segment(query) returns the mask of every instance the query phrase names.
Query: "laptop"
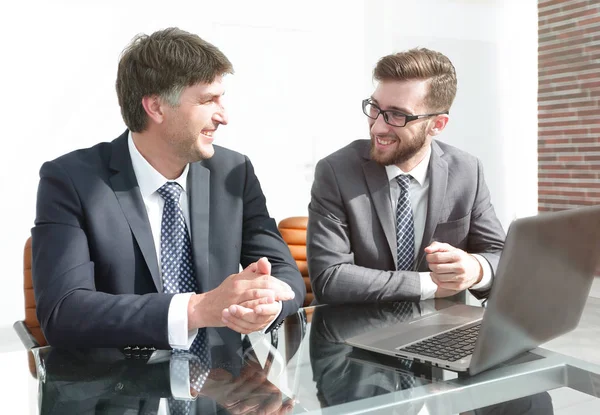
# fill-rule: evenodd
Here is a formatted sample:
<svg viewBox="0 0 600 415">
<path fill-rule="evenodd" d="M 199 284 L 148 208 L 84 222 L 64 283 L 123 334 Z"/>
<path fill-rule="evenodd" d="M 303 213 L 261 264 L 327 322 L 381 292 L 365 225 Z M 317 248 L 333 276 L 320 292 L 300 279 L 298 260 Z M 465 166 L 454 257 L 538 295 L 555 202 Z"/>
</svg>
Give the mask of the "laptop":
<svg viewBox="0 0 600 415">
<path fill-rule="evenodd" d="M 600 205 L 537 215 L 515 220 L 510 225 L 486 308 L 464 305 L 455 305 L 413 320 L 371 330 L 346 340 L 347 344 L 358 348 L 474 375 L 506 361 L 574 329 L 578 324 L 600 261 Z"/>
</svg>

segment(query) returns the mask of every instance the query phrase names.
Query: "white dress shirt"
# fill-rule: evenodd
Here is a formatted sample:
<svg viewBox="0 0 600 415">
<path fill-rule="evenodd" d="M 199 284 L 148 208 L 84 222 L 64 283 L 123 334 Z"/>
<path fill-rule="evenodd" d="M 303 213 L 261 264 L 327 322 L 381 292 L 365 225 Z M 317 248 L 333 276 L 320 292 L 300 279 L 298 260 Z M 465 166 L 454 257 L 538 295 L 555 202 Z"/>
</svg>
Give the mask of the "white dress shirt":
<svg viewBox="0 0 600 415">
<path fill-rule="evenodd" d="M 164 199 L 158 194 L 157 190 L 169 181 L 150 165 L 136 147 L 130 131 L 128 139 L 128 146 L 133 169 L 147 213 L 153 238 L 160 274 L 162 278 L 160 244 L 162 217 L 164 205 Z M 174 295 L 169 306 L 168 315 L 168 330 L 169 344 L 172 348 L 189 350 L 199 330 L 188 330 L 188 304 L 192 293 L 182 293 Z M 191 237 L 189 210 L 187 191 L 187 176 L 189 169 L 189 164 L 179 177 L 174 180 L 181 186 L 183 190 L 180 195 L 179 204 L 182 210 L 187 227 L 188 233 Z M 189 378 L 180 382 L 177 377 L 171 376 L 171 391 L 173 396 L 183 398 L 191 398 Z M 177 370 L 186 370 L 182 365 L 187 366 L 187 362 L 171 359 L 171 373 L 175 370 L 173 365 L 180 366 Z M 162 398 L 159 407 L 159 414 L 168 414 L 168 406 Z M 282 310 L 282 302 L 277 302 L 280 314 Z M 264 333 L 276 320 L 260 332 Z"/>
<path fill-rule="evenodd" d="M 428 198 L 430 179 L 427 173 L 430 160 L 431 150 L 430 145 L 428 150 L 422 161 L 409 172 L 405 172 L 395 165 L 389 165 L 385 166 L 390 186 L 390 200 L 393 213 L 396 211 L 396 207 L 400 194 L 401 190 L 397 182 L 396 177 L 403 174 L 407 175 L 411 177 L 409 188 L 409 197 L 413 214 L 414 230 L 414 238 L 415 258 L 419 257 L 419 249 L 422 242 L 427 214 Z M 421 300 L 433 298 L 437 289 L 437 285 L 432 280 L 429 272 L 419 272 L 421 284 Z M 470 288 L 477 290 L 487 289 L 491 284 L 491 277 L 492 273 L 491 268 L 486 259 L 479 255 L 472 254 L 479 262 L 483 270 L 483 275 L 481 281 Z M 394 222 L 393 227 L 397 226 Z"/>
<path fill-rule="evenodd" d="M 162 216 L 164 205 L 164 199 L 156 191 L 169 181 L 152 167 L 136 148 L 130 131 L 128 139 L 128 146 L 134 172 L 143 199 L 151 229 L 160 274 L 162 279 L 160 247 Z M 192 293 L 181 293 L 174 295 L 170 303 L 168 313 L 168 330 L 169 344 L 172 348 L 181 349 L 189 349 L 198 332 L 198 329 L 188 330 L 188 304 Z M 187 174 L 189 170 L 189 164 L 175 181 L 183 188 L 180 196 L 179 204 L 184 216 L 188 232 L 191 237 L 188 200 L 187 195 Z M 191 398 L 189 386 L 189 379 L 185 381 L 174 380 L 178 377 L 171 375 L 171 391 L 173 396 L 184 398 Z M 169 411 L 166 399 L 160 399 L 158 413 L 168 415 Z M 170 370 L 175 374 L 173 366 Z M 188 368 L 178 370 L 190 370 Z M 179 362 L 180 366 L 184 362 Z"/>
<path fill-rule="evenodd" d="M 164 199 L 158 194 L 157 190 L 169 181 L 151 166 L 138 150 L 134 143 L 130 131 L 128 139 L 128 146 L 133 168 L 146 209 L 154 242 L 160 275 L 162 280 L 160 244 L 162 216 L 164 204 Z M 188 331 L 188 318 L 187 313 L 189 300 L 193 293 L 175 294 L 169 306 L 168 319 L 168 327 L 169 343 L 172 348 L 183 349 L 189 349 L 198 331 L 197 329 Z M 188 164 L 179 178 L 174 180 L 182 187 L 179 203 L 182 210 L 188 231 L 191 238 L 188 201 L 187 194 L 187 174 L 190 166 Z"/>
</svg>

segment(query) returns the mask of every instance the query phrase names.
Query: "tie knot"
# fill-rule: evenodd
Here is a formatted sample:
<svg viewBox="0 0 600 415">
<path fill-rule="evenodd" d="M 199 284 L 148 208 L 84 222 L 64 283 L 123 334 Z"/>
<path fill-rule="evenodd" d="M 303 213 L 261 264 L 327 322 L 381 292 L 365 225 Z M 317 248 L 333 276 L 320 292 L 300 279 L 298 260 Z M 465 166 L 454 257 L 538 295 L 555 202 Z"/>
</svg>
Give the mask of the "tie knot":
<svg viewBox="0 0 600 415">
<path fill-rule="evenodd" d="M 406 192 L 409 188 L 411 176 L 402 174 L 396 177 L 396 179 L 401 189 Z"/>
<path fill-rule="evenodd" d="M 161 186 L 157 191 L 164 200 L 168 202 L 178 203 L 180 195 L 183 190 L 181 186 L 176 182 L 168 182 Z"/>
</svg>

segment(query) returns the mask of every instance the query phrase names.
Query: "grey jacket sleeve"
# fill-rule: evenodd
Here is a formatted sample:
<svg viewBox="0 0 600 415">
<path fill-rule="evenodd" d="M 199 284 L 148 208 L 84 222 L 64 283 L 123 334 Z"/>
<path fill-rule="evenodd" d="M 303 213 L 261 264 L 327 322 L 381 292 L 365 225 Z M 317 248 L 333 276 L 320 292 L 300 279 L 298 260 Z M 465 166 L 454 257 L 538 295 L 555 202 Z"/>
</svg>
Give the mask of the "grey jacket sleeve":
<svg viewBox="0 0 600 415">
<path fill-rule="evenodd" d="M 467 245 L 467 252 L 480 255 L 486 259 L 490 265 L 493 273 L 492 282 L 496 272 L 506 236 L 503 228 L 495 213 L 495 211 L 491 203 L 491 197 L 484 178 L 482 163 L 478 160 L 477 166 L 478 178 L 477 182 L 478 186 L 476 197 L 471 213 L 471 217 Z M 486 290 L 471 290 L 472 294 L 479 299 L 488 298 L 490 289 Z"/>
<path fill-rule="evenodd" d="M 420 280 L 417 272 L 374 269 L 356 265 L 350 234 L 345 196 L 341 192 L 335 172 L 325 158 L 317 164 L 311 194 L 311 201 L 309 205 L 309 219 L 307 233 L 307 251 L 309 274 L 313 291 L 317 302 L 323 304 L 358 302 L 395 301 L 403 300 L 418 301 L 420 297 Z M 369 229 L 373 224 L 364 224 Z"/>
</svg>

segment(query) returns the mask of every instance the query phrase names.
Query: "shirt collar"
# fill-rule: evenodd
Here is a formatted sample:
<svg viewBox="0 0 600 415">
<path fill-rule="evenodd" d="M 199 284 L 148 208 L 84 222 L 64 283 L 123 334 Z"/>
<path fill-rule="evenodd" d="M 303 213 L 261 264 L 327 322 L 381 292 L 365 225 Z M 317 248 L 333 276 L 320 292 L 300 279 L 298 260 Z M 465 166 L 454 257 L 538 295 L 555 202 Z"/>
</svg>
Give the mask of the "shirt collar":
<svg viewBox="0 0 600 415">
<path fill-rule="evenodd" d="M 394 165 L 386 165 L 385 167 L 389 182 L 393 180 L 398 176 L 402 174 L 408 174 L 414 178 L 422 187 L 425 182 L 426 178 L 431 154 L 431 146 L 428 146 L 427 152 L 421 161 L 411 171 L 407 172 L 402 171 L 398 166 Z"/>
<path fill-rule="evenodd" d="M 143 198 L 149 196 L 155 192 L 169 180 L 157 171 L 142 155 L 136 147 L 131 134 L 133 133 L 129 132 L 128 137 L 128 146 L 133 169 Z M 189 168 L 189 164 L 187 164 L 180 176 L 174 180 L 176 182 L 182 187 L 184 192 L 186 192 L 187 180 L 187 176 Z"/>
</svg>

